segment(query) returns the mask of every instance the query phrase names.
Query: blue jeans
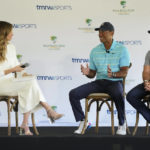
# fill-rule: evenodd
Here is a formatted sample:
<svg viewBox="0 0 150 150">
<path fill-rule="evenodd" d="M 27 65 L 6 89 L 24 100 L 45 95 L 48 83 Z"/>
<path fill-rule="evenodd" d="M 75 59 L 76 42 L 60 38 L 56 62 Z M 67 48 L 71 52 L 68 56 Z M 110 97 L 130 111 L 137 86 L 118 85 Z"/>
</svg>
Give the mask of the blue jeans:
<svg viewBox="0 0 150 150">
<path fill-rule="evenodd" d="M 111 96 L 115 103 L 118 113 L 119 124 L 122 125 L 124 124 L 125 114 L 124 96 L 123 95 L 123 85 L 122 81 L 114 81 L 108 80 L 102 79 L 104 80 L 97 80 L 80 86 L 76 88 L 71 90 L 69 93 L 69 97 L 72 108 L 76 121 L 79 121 L 84 120 L 85 116 L 81 106 L 80 100 L 87 97 L 89 94 L 94 93 L 107 93 Z"/>
<path fill-rule="evenodd" d="M 141 113 L 144 118 L 150 123 L 150 109 L 141 101 L 146 95 L 150 94 L 150 93 L 149 91 L 145 91 L 143 82 L 142 84 L 140 84 L 135 87 L 130 91 L 129 92 L 127 95 L 127 101 L 140 113 Z"/>
</svg>

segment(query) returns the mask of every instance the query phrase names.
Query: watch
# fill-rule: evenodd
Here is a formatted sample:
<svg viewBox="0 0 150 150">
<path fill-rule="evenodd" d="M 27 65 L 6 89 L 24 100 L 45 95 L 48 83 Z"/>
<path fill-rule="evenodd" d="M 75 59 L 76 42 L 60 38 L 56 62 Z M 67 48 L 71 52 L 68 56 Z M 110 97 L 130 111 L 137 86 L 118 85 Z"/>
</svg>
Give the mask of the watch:
<svg viewBox="0 0 150 150">
<path fill-rule="evenodd" d="M 112 72 L 112 76 L 113 78 L 116 77 L 116 73 L 114 72 Z"/>
</svg>

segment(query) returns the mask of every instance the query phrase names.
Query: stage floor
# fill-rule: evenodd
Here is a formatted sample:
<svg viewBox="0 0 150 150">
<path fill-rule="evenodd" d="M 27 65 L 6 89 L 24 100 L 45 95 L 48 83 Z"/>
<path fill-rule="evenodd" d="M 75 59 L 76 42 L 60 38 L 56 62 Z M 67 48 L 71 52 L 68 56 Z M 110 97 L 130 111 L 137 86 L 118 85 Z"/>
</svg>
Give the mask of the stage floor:
<svg viewBox="0 0 150 150">
<path fill-rule="evenodd" d="M 101 127 L 99 128 L 99 132 L 97 135 L 95 132 L 95 128 L 91 128 L 83 135 L 77 135 L 73 134 L 73 131 L 78 127 L 38 127 L 38 130 L 40 134 L 39 136 L 33 135 L 35 136 L 20 136 L 15 134 L 15 128 L 12 128 L 12 136 L 7 136 L 7 128 L 2 128 L 1 126 L 0 131 L 0 145 L 5 147 L 5 149 L 12 149 L 16 150 L 21 149 L 40 149 L 46 150 L 55 149 L 55 150 L 59 149 L 66 149 L 70 150 L 74 149 L 79 150 L 95 149 L 106 150 L 143 150 L 150 149 L 150 135 L 146 136 L 145 133 L 145 128 L 141 127 L 139 127 L 136 135 L 134 136 L 131 135 L 121 136 L 116 135 L 112 136 L 111 133 L 111 128 L 107 127 Z M 132 133 L 133 128 L 130 128 L 130 129 Z"/>
</svg>

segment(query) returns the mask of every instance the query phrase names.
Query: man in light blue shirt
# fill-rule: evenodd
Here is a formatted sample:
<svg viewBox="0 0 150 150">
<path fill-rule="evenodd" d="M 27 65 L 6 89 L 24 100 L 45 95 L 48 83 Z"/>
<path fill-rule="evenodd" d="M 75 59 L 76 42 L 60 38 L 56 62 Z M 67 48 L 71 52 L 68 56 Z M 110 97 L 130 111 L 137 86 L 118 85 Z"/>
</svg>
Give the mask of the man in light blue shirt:
<svg viewBox="0 0 150 150">
<path fill-rule="evenodd" d="M 129 64 L 130 64 L 129 55 L 127 48 L 121 44 L 117 43 L 113 38 L 114 32 L 114 28 L 112 24 L 108 22 L 104 22 L 100 27 L 94 30 L 99 31 L 99 36 L 101 43 L 92 50 L 90 54 L 90 66 L 83 67 L 81 64 L 81 72 L 89 78 L 94 78 L 96 75 L 96 80 L 92 82 L 82 85 L 70 91 L 69 96 L 70 101 L 76 121 L 80 121 L 80 123 L 79 128 L 73 132 L 80 135 L 84 124 L 84 119 L 85 117 L 81 107 L 80 100 L 87 97 L 89 94 L 94 93 L 107 93 L 111 96 L 115 103 L 118 113 L 119 126 L 118 127 L 117 134 L 124 135 L 126 135 L 125 109 L 124 102 L 123 89 L 123 85 L 122 81 L 125 76 L 127 75 Z"/>
</svg>

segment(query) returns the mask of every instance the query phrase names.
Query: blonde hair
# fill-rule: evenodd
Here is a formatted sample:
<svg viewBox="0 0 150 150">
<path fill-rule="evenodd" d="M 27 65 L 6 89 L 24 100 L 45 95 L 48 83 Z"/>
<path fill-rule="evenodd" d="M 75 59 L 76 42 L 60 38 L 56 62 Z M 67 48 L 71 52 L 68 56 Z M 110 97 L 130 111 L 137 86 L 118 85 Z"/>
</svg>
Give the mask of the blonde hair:
<svg viewBox="0 0 150 150">
<path fill-rule="evenodd" d="M 0 21 L 0 62 L 2 62 L 6 60 L 7 45 L 8 43 L 7 37 L 8 35 L 11 31 L 13 27 L 13 25 L 9 23 L 4 21 Z"/>
</svg>

